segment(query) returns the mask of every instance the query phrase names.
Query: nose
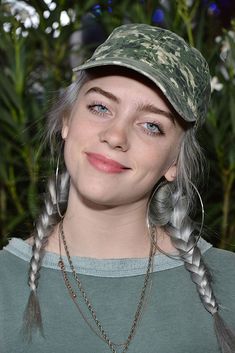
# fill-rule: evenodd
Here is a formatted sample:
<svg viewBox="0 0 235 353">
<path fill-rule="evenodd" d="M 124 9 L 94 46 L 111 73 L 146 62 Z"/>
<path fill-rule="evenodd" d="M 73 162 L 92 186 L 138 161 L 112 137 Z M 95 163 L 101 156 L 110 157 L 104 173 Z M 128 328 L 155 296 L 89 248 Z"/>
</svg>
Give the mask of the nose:
<svg viewBox="0 0 235 353">
<path fill-rule="evenodd" d="M 116 149 L 120 150 L 124 152 L 128 150 L 129 146 L 128 135 L 128 126 L 124 126 L 124 124 L 123 123 L 119 123 L 116 121 L 112 121 L 108 127 L 107 126 L 100 132 L 99 137 L 101 142 L 103 143 L 107 143 L 112 149 Z"/>
</svg>

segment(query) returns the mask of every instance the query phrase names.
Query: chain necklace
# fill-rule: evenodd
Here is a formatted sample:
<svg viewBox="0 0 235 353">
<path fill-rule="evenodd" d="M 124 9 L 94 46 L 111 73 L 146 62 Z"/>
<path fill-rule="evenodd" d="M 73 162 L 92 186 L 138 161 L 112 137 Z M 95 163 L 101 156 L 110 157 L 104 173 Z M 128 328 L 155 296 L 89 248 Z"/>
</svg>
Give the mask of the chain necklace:
<svg viewBox="0 0 235 353">
<path fill-rule="evenodd" d="M 149 254 L 147 270 L 145 275 L 144 282 L 141 292 L 140 297 L 134 317 L 130 331 L 128 336 L 125 342 L 117 344 L 111 341 L 107 333 L 103 327 L 101 323 L 97 317 L 95 310 L 84 289 L 78 275 L 75 270 L 68 248 L 65 238 L 63 227 L 63 219 L 59 225 L 59 252 L 60 252 L 58 265 L 61 270 L 65 284 L 71 297 L 73 301 L 80 313 L 82 317 L 92 331 L 107 344 L 113 353 L 117 353 L 115 346 L 124 346 L 122 353 L 126 353 L 129 347 L 130 343 L 134 336 L 142 313 L 145 302 L 147 289 L 150 283 L 150 275 L 152 272 L 154 254 L 156 249 L 153 240 L 155 237 L 155 230 L 151 230 L 151 246 Z M 77 286 L 88 309 L 93 319 L 97 329 L 93 327 L 86 317 L 77 301 L 77 295 L 70 282 L 68 277 L 62 257 L 61 250 L 61 238 L 62 240 L 66 255 L 75 281 Z"/>
</svg>

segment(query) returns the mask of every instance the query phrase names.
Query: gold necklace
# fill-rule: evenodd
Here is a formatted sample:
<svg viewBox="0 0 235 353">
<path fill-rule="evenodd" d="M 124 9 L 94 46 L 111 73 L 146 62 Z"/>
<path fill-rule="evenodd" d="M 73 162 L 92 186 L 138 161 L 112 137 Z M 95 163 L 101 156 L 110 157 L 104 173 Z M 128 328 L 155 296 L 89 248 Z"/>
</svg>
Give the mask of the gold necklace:
<svg viewBox="0 0 235 353">
<path fill-rule="evenodd" d="M 73 301 L 80 313 L 82 317 L 92 331 L 107 344 L 113 353 L 117 353 L 115 346 L 124 346 L 122 353 L 126 353 L 129 347 L 130 343 L 134 336 L 142 313 L 146 297 L 147 288 L 150 283 L 150 275 L 152 272 L 153 260 L 156 248 L 155 247 L 153 239 L 155 239 L 155 229 L 152 229 L 152 233 L 150 237 L 151 241 L 151 245 L 149 254 L 147 270 L 145 275 L 144 282 L 141 292 L 140 297 L 129 334 L 125 342 L 117 344 L 111 341 L 107 333 L 101 324 L 101 323 L 97 317 L 95 310 L 89 299 L 75 270 L 68 248 L 65 238 L 63 227 L 63 219 L 59 225 L 59 252 L 60 252 L 58 265 L 61 270 L 65 284 L 71 297 Z M 67 275 L 61 253 L 61 239 L 62 239 L 67 258 L 75 281 L 77 286 L 88 309 L 94 321 L 97 328 L 96 330 L 88 320 L 83 312 L 80 307 L 77 300 L 77 295 L 70 282 Z"/>
</svg>

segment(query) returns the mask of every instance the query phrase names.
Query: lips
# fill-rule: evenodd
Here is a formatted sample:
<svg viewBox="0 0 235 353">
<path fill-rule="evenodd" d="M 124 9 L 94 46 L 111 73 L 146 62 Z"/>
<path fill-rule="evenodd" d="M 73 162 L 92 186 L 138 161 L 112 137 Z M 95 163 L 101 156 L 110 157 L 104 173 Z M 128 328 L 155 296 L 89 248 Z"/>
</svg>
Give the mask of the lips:
<svg viewBox="0 0 235 353">
<path fill-rule="evenodd" d="M 90 164 L 97 169 L 104 172 L 109 173 L 120 173 L 129 169 L 131 169 L 127 167 L 114 160 L 107 158 L 104 156 L 100 154 L 86 152 L 87 158 Z"/>
</svg>

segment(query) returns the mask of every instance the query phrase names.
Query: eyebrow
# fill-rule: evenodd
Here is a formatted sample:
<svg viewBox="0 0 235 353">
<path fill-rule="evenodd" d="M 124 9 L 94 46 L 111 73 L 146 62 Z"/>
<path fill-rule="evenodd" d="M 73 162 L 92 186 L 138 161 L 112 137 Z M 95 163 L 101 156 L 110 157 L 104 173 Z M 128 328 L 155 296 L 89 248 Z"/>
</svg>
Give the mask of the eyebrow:
<svg viewBox="0 0 235 353">
<path fill-rule="evenodd" d="M 174 114 L 169 111 L 167 111 L 160 109 L 152 104 L 144 104 L 142 103 L 137 105 L 137 111 L 142 112 L 148 112 L 160 115 L 162 115 L 168 118 L 175 124 L 175 118 Z M 111 93 L 102 89 L 99 87 L 93 87 L 89 89 L 85 94 L 86 95 L 90 93 L 98 93 L 102 95 L 115 102 L 116 103 L 120 103 L 120 99 Z"/>
<path fill-rule="evenodd" d="M 89 89 L 85 94 L 86 95 L 93 92 L 98 93 L 108 98 L 117 103 L 120 103 L 120 99 L 116 97 L 116 96 L 109 92 L 104 90 L 99 87 L 93 87 Z"/>
<path fill-rule="evenodd" d="M 157 107 L 152 104 L 141 104 L 137 106 L 137 111 L 141 111 L 148 112 L 160 115 L 163 115 L 168 118 L 175 124 L 175 117 L 173 113 L 172 112 L 163 110 Z"/>
</svg>

